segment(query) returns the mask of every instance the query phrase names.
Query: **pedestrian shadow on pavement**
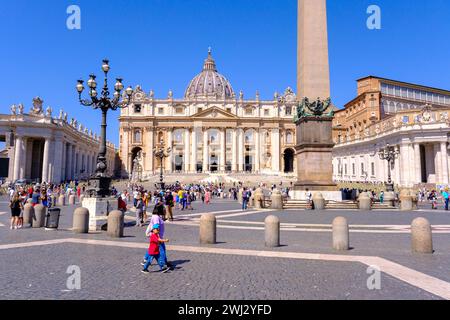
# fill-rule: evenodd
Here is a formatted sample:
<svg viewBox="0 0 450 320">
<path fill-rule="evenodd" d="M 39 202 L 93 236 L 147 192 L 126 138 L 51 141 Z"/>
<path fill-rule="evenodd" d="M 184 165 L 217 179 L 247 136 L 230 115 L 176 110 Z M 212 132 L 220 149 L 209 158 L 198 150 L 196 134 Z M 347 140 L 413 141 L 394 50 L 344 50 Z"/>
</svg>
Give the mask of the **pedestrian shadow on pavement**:
<svg viewBox="0 0 450 320">
<path fill-rule="evenodd" d="M 178 266 L 183 265 L 183 264 L 191 262 L 191 260 L 176 260 L 174 261 L 170 261 L 171 267 L 172 265 L 171 270 L 178 270 L 183 268 Z"/>
</svg>

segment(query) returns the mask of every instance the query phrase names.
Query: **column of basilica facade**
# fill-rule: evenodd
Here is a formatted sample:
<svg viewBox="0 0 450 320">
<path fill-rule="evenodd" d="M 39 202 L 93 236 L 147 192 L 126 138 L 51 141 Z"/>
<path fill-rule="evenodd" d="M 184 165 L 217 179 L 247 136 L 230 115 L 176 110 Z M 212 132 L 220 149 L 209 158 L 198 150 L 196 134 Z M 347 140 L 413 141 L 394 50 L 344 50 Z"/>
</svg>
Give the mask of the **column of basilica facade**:
<svg viewBox="0 0 450 320">
<path fill-rule="evenodd" d="M 142 178 L 158 174 L 161 166 L 160 161 L 154 157 L 154 149 L 164 143 L 165 148 L 170 147 L 172 151 L 163 163 L 165 173 L 182 173 L 186 174 L 203 173 L 246 173 L 279 175 L 280 174 L 293 174 L 295 167 L 295 125 L 292 120 L 295 110 L 296 96 L 289 87 L 283 95 L 275 94 L 272 101 L 262 101 L 257 93 L 254 99 L 246 100 L 242 91 L 236 96 L 229 81 L 217 71 L 215 62 L 210 52 L 204 64 L 203 71 L 190 82 L 183 99 L 175 99 L 170 91 L 166 99 L 156 99 L 152 90 L 148 95 L 138 85 L 133 96 L 133 105 L 121 111 L 120 122 L 120 156 L 123 164 L 122 177 L 129 177 L 138 170 Z"/>
</svg>

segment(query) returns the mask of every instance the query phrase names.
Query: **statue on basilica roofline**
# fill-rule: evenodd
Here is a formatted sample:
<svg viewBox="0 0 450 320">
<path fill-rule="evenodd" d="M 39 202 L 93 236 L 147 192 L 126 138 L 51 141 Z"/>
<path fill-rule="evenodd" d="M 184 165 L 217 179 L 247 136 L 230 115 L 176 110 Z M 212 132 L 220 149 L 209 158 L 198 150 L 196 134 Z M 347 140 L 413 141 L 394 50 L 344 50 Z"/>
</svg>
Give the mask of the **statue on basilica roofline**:
<svg viewBox="0 0 450 320">
<path fill-rule="evenodd" d="M 11 115 L 16 115 L 16 105 L 14 104 L 10 107 L 11 113 Z"/>
<path fill-rule="evenodd" d="M 327 114 L 326 112 L 331 106 L 331 97 L 323 101 L 319 98 L 315 101 L 311 103 L 306 96 L 297 106 L 297 111 L 293 121 L 297 122 L 301 119 L 305 118 L 316 117 L 314 118 L 321 117 L 334 117 L 334 110 L 330 110 Z"/>
<path fill-rule="evenodd" d="M 279 100 L 280 95 L 278 94 L 280 93 L 276 92 L 274 94 L 274 101 L 278 102 Z"/>
<path fill-rule="evenodd" d="M 23 115 L 24 113 L 24 106 L 22 103 L 18 105 L 18 113 L 19 115 Z"/>
<path fill-rule="evenodd" d="M 39 97 L 35 97 L 32 101 L 33 108 L 32 106 L 30 113 L 32 115 L 43 115 L 43 105 L 44 101 Z"/>
<path fill-rule="evenodd" d="M 60 109 L 59 116 L 59 120 L 63 120 L 64 116 L 64 112 L 63 109 Z"/>
<path fill-rule="evenodd" d="M 46 117 L 47 117 L 51 118 L 52 116 L 52 109 L 49 105 L 46 110 Z"/>
</svg>

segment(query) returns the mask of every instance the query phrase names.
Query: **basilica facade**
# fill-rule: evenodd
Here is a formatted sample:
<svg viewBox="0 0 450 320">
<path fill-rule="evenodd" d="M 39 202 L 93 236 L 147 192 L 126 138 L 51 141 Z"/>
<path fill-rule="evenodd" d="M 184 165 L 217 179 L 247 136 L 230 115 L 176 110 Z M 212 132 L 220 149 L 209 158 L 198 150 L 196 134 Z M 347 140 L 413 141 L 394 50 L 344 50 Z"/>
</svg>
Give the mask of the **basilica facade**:
<svg viewBox="0 0 450 320">
<path fill-rule="evenodd" d="M 278 175 L 293 175 L 296 169 L 295 158 L 296 135 L 293 119 L 297 97 L 289 87 L 282 95 L 275 93 L 273 100 L 269 101 L 260 100 L 259 93 L 252 99 L 245 99 L 242 91 L 236 95 L 230 82 L 217 70 L 216 63 L 210 51 L 204 63 L 202 71 L 189 82 L 183 98 L 177 100 L 171 90 L 166 98 L 161 99 L 155 98 L 153 90 L 146 94 L 140 85 L 136 87 L 130 107 L 122 110 L 120 117 L 120 143 L 119 152 L 122 163 L 122 177 L 129 178 L 136 174 L 142 179 L 159 173 L 161 168 L 166 173 L 194 174 L 199 173 L 240 173 Z M 171 149 L 163 160 L 155 156 L 155 151 L 162 147 Z"/>
</svg>

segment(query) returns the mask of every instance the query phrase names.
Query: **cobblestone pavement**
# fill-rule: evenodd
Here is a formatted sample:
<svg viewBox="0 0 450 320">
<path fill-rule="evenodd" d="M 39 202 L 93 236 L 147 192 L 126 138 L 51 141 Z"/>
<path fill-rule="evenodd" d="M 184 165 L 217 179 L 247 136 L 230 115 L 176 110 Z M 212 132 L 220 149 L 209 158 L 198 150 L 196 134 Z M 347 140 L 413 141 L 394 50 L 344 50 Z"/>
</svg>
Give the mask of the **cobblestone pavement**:
<svg viewBox="0 0 450 320">
<path fill-rule="evenodd" d="M 366 283 L 369 276 L 366 272 L 368 266 L 357 262 L 345 262 L 260 257 L 252 255 L 214 254 L 203 252 L 185 252 L 178 250 L 169 253 L 169 258 L 177 264 L 177 269 L 167 274 L 152 273 L 148 275 L 141 275 L 139 261 L 145 249 L 67 243 L 59 243 L 32 247 L 0 248 L 0 266 L 2 270 L 0 299 L 150 299 L 155 285 L 161 289 L 160 299 L 433 299 L 443 298 L 386 273 L 382 273 L 381 290 L 369 290 Z M 218 243 L 214 248 L 232 250 L 255 250 L 263 252 L 332 254 L 346 257 L 359 256 L 380 257 L 450 283 L 450 215 L 444 212 L 394 212 L 324 211 L 242 212 L 236 202 L 219 199 L 209 206 L 194 203 L 195 211 L 175 211 L 176 223 L 167 223 L 165 236 L 171 239 L 170 246 L 189 246 L 201 248 L 198 241 L 198 219 L 202 213 L 211 212 L 218 217 Z M 102 231 L 86 235 L 75 235 L 70 230 L 74 207 L 63 207 L 59 231 L 47 231 L 43 229 L 9 230 L 9 210 L 4 198 L 0 203 L 0 247 L 5 245 L 32 243 L 36 241 L 73 238 L 91 240 L 110 240 Z M 436 252 L 432 255 L 415 255 L 411 253 L 408 225 L 417 216 L 425 216 L 437 227 L 433 239 Z M 331 249 L 330 223 L 337 216 L 345 216 L 352 226 L 351 241 L 352 250 L 348 252 L 337 252 Z M 282 247 L 271 250 L 264 247 L 264 217 L 273 214 L 279 216 L 282 223 Z M 125 236 L 119 243 L 138 243 L 145 246 L 146 240 L 143 228 L 134 228 L 130 211 Z M 67 277 L 66 270 L 71 264 L 81 267 L 81 290 L 68 291 L 66 287 Z"/>
</svg>

